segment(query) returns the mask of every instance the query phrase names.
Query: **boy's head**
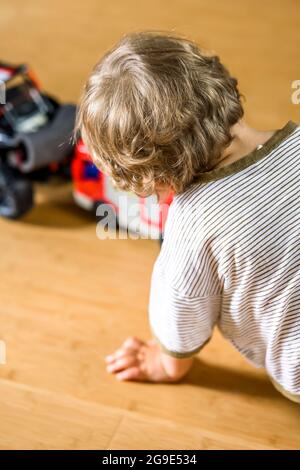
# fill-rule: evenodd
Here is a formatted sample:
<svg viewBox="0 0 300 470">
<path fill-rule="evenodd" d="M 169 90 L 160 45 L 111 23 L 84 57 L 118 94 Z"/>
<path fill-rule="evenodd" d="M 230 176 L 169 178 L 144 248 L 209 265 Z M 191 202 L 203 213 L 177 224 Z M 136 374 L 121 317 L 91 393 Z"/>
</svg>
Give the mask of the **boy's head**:
<svg viewBox="0 0 300 470">
<path fill-rule="evenodd" d="M 112 176 L 116 184 L 120 188 L 144 195 L 152 194 L 157 186 L 170 186 L 177 193 L 184 191 L 194 182 L 201 173 L 212 169 L 219 159 L 222 151 L 232 140 L 230 129 L 244 115 L 236 80 L 232 77 L 216 56 L 208 56 L 193 41 L 166 33 L 149 32 L 128 34 L 96 64 L 86 84 L 81 101 L 77 118 L 77 125 L 96 165 Z"/>
</svg>

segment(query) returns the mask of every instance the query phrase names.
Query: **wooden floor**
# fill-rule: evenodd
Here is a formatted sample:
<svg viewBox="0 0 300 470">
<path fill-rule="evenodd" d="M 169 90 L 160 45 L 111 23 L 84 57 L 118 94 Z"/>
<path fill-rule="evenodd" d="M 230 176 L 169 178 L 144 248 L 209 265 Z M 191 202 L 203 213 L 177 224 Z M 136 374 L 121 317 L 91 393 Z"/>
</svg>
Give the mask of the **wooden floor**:
<svg viewBox="0 0 300 470">
<path fill-rule="evenodd" d="M 72 203 L 70 186 L 53 185 L 39 188 L 36 208 L 23 220 L 18 222 L 0 221 L 0 340 L 6 341 L 7 363 L 0 366 L 0 449 L 7 449 L 265 449 L 300 448 L 300 407 L 283 398 L 272 386 L 263 371 L 254 369 L 216 333 L 212 341 L 200 354 L 186 380 L 178 385 L 159 385 L 136 383 L 119 383 L 105 371 L 104 356 L 115 349 L 127 335 L 136 335 L 146 339 L 151 337 L 146 317 L 151 269 L 159 248 L 154 241 L 115 240 L 101 241 L 96 238 L 95 222 Z M 300 3 L 292 0 L 278 1 L 188 0 L 140 2 L 134 0 L 105 2 L 96 0 L 80 2 L 54 0 L 45 7 L 37 0 L 3 0 L 1 4 L 0 39 L 5 46 L 6 60 L 31 62 L 47 88 L 64 99 L 76 99 L 88 70 L 99 55 L 126 31 L 148 28 L 172 29 L 186 34 L 220 53 L 240 80 L 242 92 L 247 96 L 246 108 L 251 123 L 265 129 L 283 126 L 288 119 L 299 120 L 300 107 L 291 103 L 291 82 L 299 78 L 299 31 Z"/>
</svg>

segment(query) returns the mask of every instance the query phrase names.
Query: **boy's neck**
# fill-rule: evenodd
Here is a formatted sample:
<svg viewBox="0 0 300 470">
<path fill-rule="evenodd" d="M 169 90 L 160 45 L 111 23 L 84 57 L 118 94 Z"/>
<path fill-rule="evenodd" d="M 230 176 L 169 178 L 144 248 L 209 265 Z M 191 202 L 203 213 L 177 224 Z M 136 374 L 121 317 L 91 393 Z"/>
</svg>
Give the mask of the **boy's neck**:
<svg viewBox="0 0 300 470">
<path fill-rule="evenodd" d="M 224 151 L 218 164 L 213 167 L 215 168 L 219 168 L 227 165 L 242 158 L 249 153 L 256 149 L 259 145 L 263 145 L 267 140 L 269 140 L 276 131 L 275 130 L 265 131 L 260 131 L 253 128 L 247 125 L 245 121 L 241 120 L 231 128 L 231 133 L 233 136 L 233 140 L 230 144 Z"/>
<path fill-rule="evenodd" d="M 250 127 L 242 119 L 238 123 L 231 128 L 231 134 L 233 135 L 233 139 L 229 146 L 222 152 L 221 158 L 218 164 L 214 166 L 214 169 L 222 167 L 227 165 L 242 158 L 249 153 L 256 149 L 259 145 L 263 145 L 266 141 L 270 139 L 277 130 L 264 131 L 260 131 Z M 169 194 L 172 189 L 169 185 L 157 184 L 155 192 L 159 201 L 163 201 Z"/>
</svg>

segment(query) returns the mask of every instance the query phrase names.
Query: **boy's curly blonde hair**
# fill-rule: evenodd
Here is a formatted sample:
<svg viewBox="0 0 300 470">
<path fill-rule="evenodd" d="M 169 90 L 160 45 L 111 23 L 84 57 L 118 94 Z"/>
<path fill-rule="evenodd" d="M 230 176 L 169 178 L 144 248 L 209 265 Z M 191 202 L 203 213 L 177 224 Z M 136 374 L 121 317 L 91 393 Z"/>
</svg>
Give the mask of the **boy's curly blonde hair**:
<svg viewBox="0 0 300 470">
<path fill-rule="evenodd" d="M 201 173 L 211 170 L 217 163 L 223 150 L 233 140 L 229 130 L 244 115 L 236 80 L 230 75 L 217 56 L 210 56 L 199 49 L 198 45 L 190 40 L 167 33 L 146 31 L 128 34 L 96 64 L 86 84 L 77 115 L 77 125 L 96 165 L 105 172 L 111 175 L 117 187 L 144 195 L 153 194 L 156 183 L 170 185 L 176 193 L 181 193 L 197 180 Z"/>
</svg>

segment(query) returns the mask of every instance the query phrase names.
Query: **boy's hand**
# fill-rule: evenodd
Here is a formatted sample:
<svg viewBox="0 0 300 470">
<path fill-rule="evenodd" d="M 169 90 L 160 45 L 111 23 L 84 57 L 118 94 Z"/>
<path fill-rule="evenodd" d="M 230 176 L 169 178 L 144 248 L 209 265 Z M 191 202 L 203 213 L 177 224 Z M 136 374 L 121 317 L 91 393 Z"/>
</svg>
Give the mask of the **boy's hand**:
<svg viewBox="0 0 300 470">
<path fill-rule="evenodd" d="M 114 374 L 118 380 L 148 381 L 153 382 L 176 382 L 186 373 L 192 363 L 192 359 L 186 360 L 179 360 L 169 357 L 162 353 L 159 344 L 154 340 L 150 340 L 146 342 L 136 338 L 131 337 L 126 339 L 120 349 L 119 349 L 112 354 L 106 357 L 107 371 Z M 172 361 L 170 371 L 173 371 L 168 374 L 165 367 L 169 364 L 163 361 Z M 183 361 L 186 364 L 181 364 L 178 370 L 174 367 L 174 363 Z M 184 373 L 182 375 L 182 365 L 184 366 Z"/>
</svg>

